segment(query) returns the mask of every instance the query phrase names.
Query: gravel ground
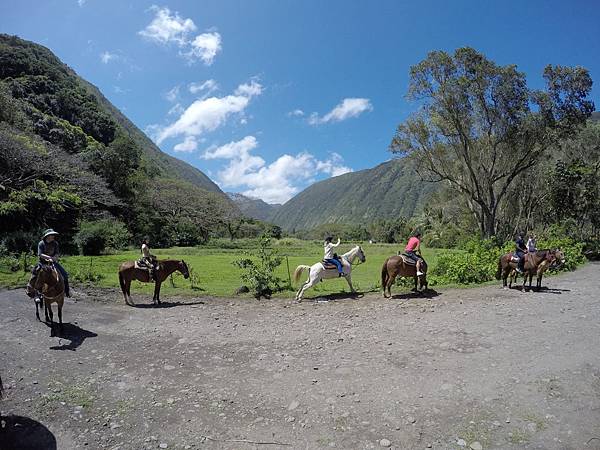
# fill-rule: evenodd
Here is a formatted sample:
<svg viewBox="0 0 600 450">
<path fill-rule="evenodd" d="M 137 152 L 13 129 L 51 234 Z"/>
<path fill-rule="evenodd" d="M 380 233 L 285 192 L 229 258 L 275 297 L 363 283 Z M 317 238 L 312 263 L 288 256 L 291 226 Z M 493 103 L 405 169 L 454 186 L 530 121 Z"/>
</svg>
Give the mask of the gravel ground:
<svg viewBox="0 0 600 450">
<path fill-rule="evenodd" d="M 462 290 L 447 290 L 424 297 L 404 294 L 389 300 L 371 294 L 354 298 L 336 296 L 295 305 L 285 298 L 258 302 L 250 299 L 172 298 L 161 308 L 150 307 L 151 298 L 133 295 L 139 307 L 126 307 L 116 290 L 81 293 L 77 302 L 68 301 L 64 307 L 65 330 L 60 336 L 35 318 L 34 304 L 20 291 L 0 291 L 0 372 L 7 392 L 0 403 L 4 424 L 0 431 L 0 449 L 115 449 L 262 448 L 543 449 L 600 449 L 600 264 L 588 264 L 576 272 L 547 279 L 544 291 L 529 293 L 489 286 Z"/>
</svg>

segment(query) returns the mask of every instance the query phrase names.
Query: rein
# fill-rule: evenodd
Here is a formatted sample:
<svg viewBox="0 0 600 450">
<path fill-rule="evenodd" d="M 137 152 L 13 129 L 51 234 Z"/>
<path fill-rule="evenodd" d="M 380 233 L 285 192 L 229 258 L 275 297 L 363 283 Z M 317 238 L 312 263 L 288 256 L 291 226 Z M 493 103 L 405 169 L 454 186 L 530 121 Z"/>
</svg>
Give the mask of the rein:
<svg viewBox="0 0 600 450">
<path fill-rule="evenodd" d="M 359 258 L 357 263 L 353 263 L 349 258 L 348 256 L 344 255 L 341 256 L 352 266 L 357 266 L 363 264 L 362 260 L 361 262 L 360 259 L 361 258 Z M 354 255 L 355 257 L 357 256 L 355 255 Z M 351 253 L 350 251 L 349 253 Z"/>
</svg>

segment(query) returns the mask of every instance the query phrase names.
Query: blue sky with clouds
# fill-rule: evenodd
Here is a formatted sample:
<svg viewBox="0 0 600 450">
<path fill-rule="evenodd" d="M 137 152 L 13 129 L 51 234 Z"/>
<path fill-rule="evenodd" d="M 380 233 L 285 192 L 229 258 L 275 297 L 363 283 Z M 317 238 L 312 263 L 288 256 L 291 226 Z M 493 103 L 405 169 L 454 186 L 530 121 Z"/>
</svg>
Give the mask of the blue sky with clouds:
<svg viewBox="0 0 600 450">
<path fill-rule="evenodd" d="M 528 75 L 530 86 L 541 86 L 541 73 L 546 63 L 587 66 L 594 79 L 600 79 L 600 2 L 594 1 L 407 1 L 267 0 L 143 1 L 101 0 L 0 1 L 0 32 L 14 34 L 47 46 L 76 71 L 95 85 L 139 127 L 147 132 L 165 152 L 185 160 L 208 174 L 226 191 L 242 192 L 272 202 L 283 202 L 314 181 L 348 171 L 369 168 L 392 157 L 386 149 L 397 125 L 417 108 L 406 100 L 409 69 L 436 48 L 451 51 L 460 46 L 472 46 L 500 64 L 515 64 Z M 592 93 L 596 104 L 600 104 L 597 86 Z"/>
</svg>

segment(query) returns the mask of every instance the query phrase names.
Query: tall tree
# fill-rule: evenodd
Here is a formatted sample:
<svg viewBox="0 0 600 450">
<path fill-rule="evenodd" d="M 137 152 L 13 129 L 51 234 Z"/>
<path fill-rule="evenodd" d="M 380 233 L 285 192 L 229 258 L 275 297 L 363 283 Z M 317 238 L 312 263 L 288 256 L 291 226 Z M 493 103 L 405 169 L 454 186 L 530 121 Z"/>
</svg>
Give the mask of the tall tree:
<svg viewBox="0 0 600 450">
<path fill-rule="evenodd" d="M 548 146 L 567 136 L 571 136 L 595 108 L 588 98 L 592 84 L 588 71 L 579 67 L 546 66 L 543 74 L 547 89 L 538 91 L 527 88 L 525 75 L 513 65 L 499 66 L 471 48 L 459 48 L 451 55 L 441 51 L 431 52 L 426 59 L 411 68 L 408 98 L 421 102 L 422 108 L 405 122 L 399 125 L 390 146 L 391 152 L 410 155 L 417 161 L 417 169 L 423 178 L 430 181 L 447 183 L 466 198 L 484 237 L 495 236 L 497 229 L 499 208 L 514 180 L 539 161 Z"/>
</svg>

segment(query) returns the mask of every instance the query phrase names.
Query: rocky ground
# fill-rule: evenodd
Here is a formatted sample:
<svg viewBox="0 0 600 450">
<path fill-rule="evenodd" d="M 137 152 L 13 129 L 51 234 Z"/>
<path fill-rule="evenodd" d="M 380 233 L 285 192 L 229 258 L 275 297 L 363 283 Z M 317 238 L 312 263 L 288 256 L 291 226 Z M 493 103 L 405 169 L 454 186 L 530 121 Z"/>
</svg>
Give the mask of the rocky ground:
<svg viewBox="0 0 600 450">
<path fill-rule="evenodd" d="M 126 307 L 116 291 L 90 292 L 64 306 L 65 329 L 61 335 L 35 319 L 33 303 L 19 291 L 0 291 L 0 371 L 6 390 L 0 408 L 4 417 L 0 435 L 0 449 L 122 449 L 271 448 L 534 449 L 600 449 L 600 264 L 589 264 L 576 272 L 547 279 L 547 289 L 530 294 L 493 287 L 443 291 L 424 297 L 404 294 L 388 300 L 374 294 L 351 299 L 341 296 L 298 304 L 282 299 L 257 302 L 247 299 L 179 298 L 161 308 L 150 307 L 150 298 L 134 296 L 140 307 Z"/>
</svg>

